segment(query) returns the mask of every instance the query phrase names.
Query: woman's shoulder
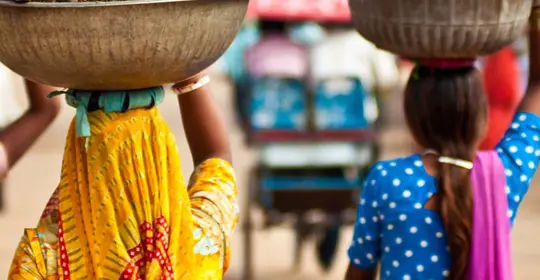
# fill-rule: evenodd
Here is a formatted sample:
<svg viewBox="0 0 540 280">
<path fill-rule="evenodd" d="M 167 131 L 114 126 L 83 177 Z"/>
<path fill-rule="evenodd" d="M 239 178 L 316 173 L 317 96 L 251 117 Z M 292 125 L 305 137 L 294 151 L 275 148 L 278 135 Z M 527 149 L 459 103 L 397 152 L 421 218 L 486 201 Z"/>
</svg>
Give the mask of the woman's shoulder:
<svg viewBox="0 0 540 280">
<path fill-rule="evenodd" d="M 412 155 L 379 161 L 374 164 L 370 172 L 374 172 L 375 170 L 380 171 L 387 170 L 386 175 L 389 172 L 403 171 L 409 168 L 414 168 L 414 169 L 423 167 L 423 163 L 419 154 L 412 154 Z M 381 172 L 382 175 L 386 172 Z"/>
<path fill-rule="evenodd" d="M 522 133 L 526 130 L 535 130 L 537 131 L 540 127 L 540 116 L 530 112 L 520 111 L 515 114 L 513 118 L 510 126 L 506 134 L 518 133 Z M 509 135 L 505 135 L 507 140 Z M 526 135 L 527 134 L 521 134 L 521 136 Z M 539 140 L 534 140 L 537 141 Z"/>
<path fill-rule="evenodd" d="M 382 184 L 384 183 L 399 184 L 403 177 L 417 176 L 422 173 L 423 167 L 423 163 L 419 154 L 413 154 L 412 155 L 391 159 L 379 161 L 375 163 L 368 174 L 367 179 L 372 185 L 391 185 L 389 184 Z"/>
<path fill-rule="evenodd" d="M 525 158 L 533 162 L 532 167 L 536 166 L 535 160 L 537 160 L 540 155 L 540 117 L 532 113 L 526 112 L 518 112 L 514 117 L 512 122 L 509 128 L 506 132 L 503 138 L 496 147 L 496 149 L 504 164 L 506 169 L 523 169 Z"/>
<path fill-rule="evenodd" d="M 516 124 L 516 123 L 530 125 L 536 128 L 540 122 L 540 116 L 534 113 L 525 111 L 519 111 L 514 115 L 513 119 L 512 124 L 515 128 Z"/>
</svg>

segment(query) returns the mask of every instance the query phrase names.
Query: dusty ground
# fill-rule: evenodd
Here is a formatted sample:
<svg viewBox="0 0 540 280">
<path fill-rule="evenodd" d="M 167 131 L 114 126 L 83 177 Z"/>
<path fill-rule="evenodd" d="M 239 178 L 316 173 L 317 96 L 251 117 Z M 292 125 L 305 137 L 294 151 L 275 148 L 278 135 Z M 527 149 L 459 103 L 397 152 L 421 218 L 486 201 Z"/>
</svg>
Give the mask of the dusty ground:
<svg viewBox="0 0 540 280">
<path fill-rule="evenodd" d="M 5 192 L 8 200 L 6 211 L 0 214 L 0 224 L 2 228 L 0 234 L 0 275 L 7 275 L 13 252 L 24 227 L 34 227 L 49 196 L 55 187 L 58 180 L 63 146 L 67 125 L 73 115 L 73 109 L 65 107 L 60 117 L 28 155 L 11 173 Z M 334 268 L 328 273 L 323 273 L 316 264 L 312 245 L 308 245 L 304 252 L 304 260 L 301 272 L 292 274 L 292 262 L 294 243 L 292 231 L 286 228 L 277 228 L 270 230 L 256 230 L 254 244 L 255 244 L 254 261 L 257 280 L 268 280 L 273 279 L 290 280 L 303 279 L 310 280 L 341 279 L 347 264 L 345 252 L 351 233 L 350 229 L 346 230 L 340 249 L 341 253 Z M 521 211 L 513 235 L 514 241 L 515 273 L 518 280 L 540 279 L 537 272 L 540 264 L 540 242 L 537 238 L 540 233 L 540 182 L 536 179 Z M 234 121 L 231 103 L 231 93 L 227 84 L 222 80 L 216 79 L 213 83 L 215 96 L 223 109 L 230 127 L 235 166 L 237 171 L 241 196 L 246 193 L 246 174 L 256 159 L 256 152 L 247 148 L 243 145 L 241 132 Z M 184 137 L 176 102 L 173 96 L 169 96 L 162 108 L 163 113 L 176 133 L 184 164 L 183 169 L 184 174 L 189 174 L 192 168 L 190 163 L 189 152 Z M 410 144 L 402 127 L 397 122 L 393 128 L 383 132 L 383 157 L 395 156 L 405 152 Z M 226 275 L 227 280 L 241 279 L 243 258 L 242 251 L 241 232 L 239 228 L 233 242 L 233 258 L 230 272 Z M 392 96 L 386 109 L 392 112 L 390 120 L 399 120 L 399 96 Z M 260 216 L 255 215 L 256 220 L 260 220 Z"/>
</svg>

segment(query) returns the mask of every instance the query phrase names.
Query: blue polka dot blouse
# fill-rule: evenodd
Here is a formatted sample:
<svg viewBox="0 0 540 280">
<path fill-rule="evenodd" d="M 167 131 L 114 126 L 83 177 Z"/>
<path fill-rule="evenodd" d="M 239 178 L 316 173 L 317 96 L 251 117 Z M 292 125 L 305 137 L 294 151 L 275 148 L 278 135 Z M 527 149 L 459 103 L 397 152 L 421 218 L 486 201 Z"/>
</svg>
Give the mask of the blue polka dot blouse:
<svg viewBox="0 0 540 280">
<path fill-rule="evenodd" d="M 363 189 L 358 207 L 353 240 L 348 252 L 351 264 L 363 269 L 370 269 L 381 263 L 381 280 L 390 279 L 408 280 L 413 279 L 445 279 L 449 275 L 450 257 L 447 247 L 444 228 L 439 214 L 431 210 L 424 209 L 424 205 L 437 190 L 435 178 L 426 173 L 420 155 L 416 154 L 408 157 L 387 161 L 378 162 L 369 173 Z M 521 112 L 516 115 L 511 126 L 498 146 L 497 150 L 505 168 L 507 185 L 506 190 L 509 205 L 508 216 L 513 223 L 518 208 L 536 170 L 540 155 L 540 117 L 530 113 Z"/>
</svg>

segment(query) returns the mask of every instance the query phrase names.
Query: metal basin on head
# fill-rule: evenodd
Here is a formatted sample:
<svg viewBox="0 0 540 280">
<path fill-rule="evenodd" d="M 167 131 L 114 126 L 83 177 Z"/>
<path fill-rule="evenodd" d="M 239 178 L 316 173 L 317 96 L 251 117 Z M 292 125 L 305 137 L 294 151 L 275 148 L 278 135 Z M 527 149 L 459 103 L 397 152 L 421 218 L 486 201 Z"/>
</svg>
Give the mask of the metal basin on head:
<svg viewBox="0 0 540 280">
<path fill-rule="evenodd" d="M 405 56 L 415 58 L 473 58 L 477 56 L 492 53 L 511 43 L 521 36 L 526 28 L 531 10 L 532 0 L 381 0 L 348 0 L 354 24 L 359 33 L 380 48 Z"/>
<path fill-rule="evenodd" d="M 11 1 L 0 0 L 0 62 L 18 74 L 34 81 L 60 87 L 87 90 L 113 90 L 146 88 L 181 81 L 194 75 L 208 67 L 222 55 L 234 39 L 242 24 L 247 8 L 248 0 L 144 0 L 101 2 L 32 2 L 24 4 L 17 4 Z"/>
</svg>

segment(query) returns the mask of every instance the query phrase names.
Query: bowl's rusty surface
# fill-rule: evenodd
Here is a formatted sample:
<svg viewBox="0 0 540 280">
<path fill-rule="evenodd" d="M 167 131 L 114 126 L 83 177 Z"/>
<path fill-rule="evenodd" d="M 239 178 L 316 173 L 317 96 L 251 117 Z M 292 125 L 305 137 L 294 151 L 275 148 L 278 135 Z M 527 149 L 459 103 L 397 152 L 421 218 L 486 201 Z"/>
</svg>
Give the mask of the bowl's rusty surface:
<svg viewBox="0 0 540 280">
<path fill-rule="evenodd" d="M 459 58 L 470 58 L 494 52 L 517 39 L 524 31 L 527 25 L 532 4 L 532 0 L 349 0 L 353 21 L 358 32 L 379 47 L 404 56 L 415 58 L 432 58 L 436 57 Z"/>
<path fill-rule="evenodd" d="M 139 1 L 38 3 L 16 4 L 10 1 L 0 1 L 0 37 L 3 41 L 0 45 L 0 61 L 13 71 L 31 80 L 60 87 L 89 90 L 109 90 L 146 88 L 180 81 L 190 77 L 208 67 L 220 57 L 232 42 L 241 26 L 247 9 L 248 0 L 137 0 Z"/>
</svg>

